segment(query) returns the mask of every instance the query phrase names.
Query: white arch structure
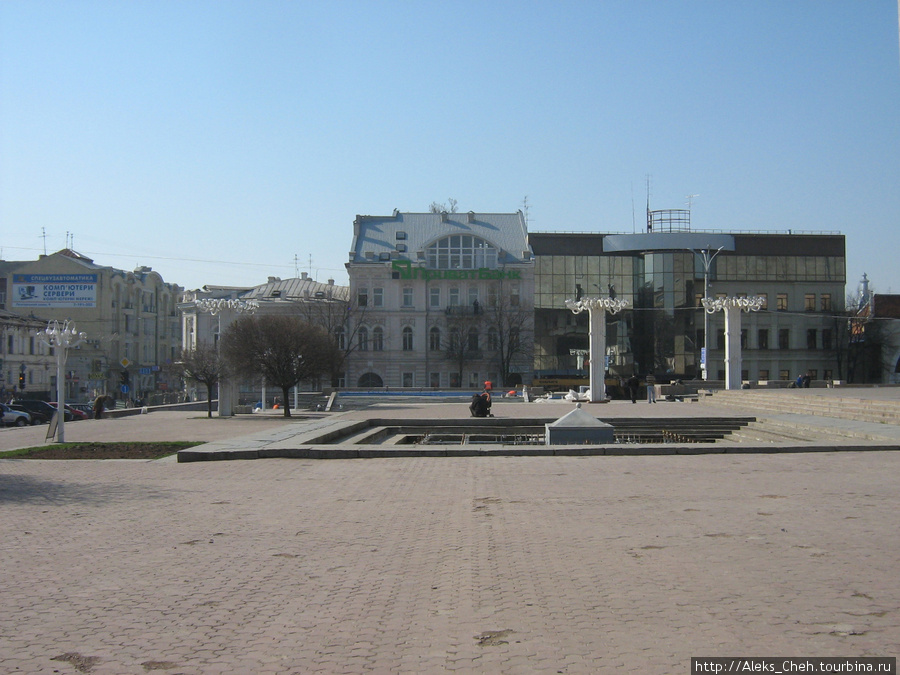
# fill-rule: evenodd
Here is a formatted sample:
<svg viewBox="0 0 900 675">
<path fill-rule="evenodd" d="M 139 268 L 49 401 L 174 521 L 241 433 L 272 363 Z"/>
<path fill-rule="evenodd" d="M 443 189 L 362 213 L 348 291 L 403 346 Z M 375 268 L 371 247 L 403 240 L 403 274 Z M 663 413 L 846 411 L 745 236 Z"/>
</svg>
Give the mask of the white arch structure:
<svg viewBox="0 0 900 675">
<path fill-rule="evenodd" d="M 196 300 L 194 304 L 197 311 L 207 313 L 218 318 L 218 335 L 220 339 L 223 332 L 234 320 L 236 314 L 247 313 L 253 313 L 260 307 L 257 300 L 203 298 Z M 229 417 L 234 415 L 234 404 L 237 397 L 237 390 L 234 381 L 230 378 L 220 378 L 218 385 L 218 408 L 217 413 L 219 417 Z M 263 391 L 263 399 L 265 399 L 264 390 Z"/>
<path fill-rule="evenodd" d="M 565 301 L 566 306 L 576 315 L 584 311 L 589 311 L 589 350 L 590 402 L 598 402 L 606 400 L 605 380 L 606 354 L 606 313 L 615 314 L 627 308 L 630 303 L 626 300 L 609 297 L 603 298 L 585 298 L 577 301 L 569 299 Z"/>
<path fill-rule="evenodd" d="M 725 382 L 727 390 L 741 389 L 741 368 L 742 364 L 741 345 L 741 313 L 760 310 L 765 301 L 764 297 L 734 297 L 712 298 L 705 297 L 700 301 L 708 314 L 712 314 L 718 311 L 725 311 Z"/>
</svg>

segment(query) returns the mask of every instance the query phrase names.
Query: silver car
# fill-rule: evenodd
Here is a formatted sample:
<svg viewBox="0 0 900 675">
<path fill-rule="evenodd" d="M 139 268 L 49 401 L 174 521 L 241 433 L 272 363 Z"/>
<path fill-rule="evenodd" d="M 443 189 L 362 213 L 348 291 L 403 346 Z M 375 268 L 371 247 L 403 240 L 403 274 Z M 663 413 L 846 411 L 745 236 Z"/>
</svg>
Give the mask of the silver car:
<svg viewBox="0 0 900 675">
<path fill-rule="evenodd" d="M 22 411 L 15 410 L 4 404 L 0 404 L 0 409 L 3 413 L 2 422 L 3 426 L 26 426 L 31 424 L 31 417 L 29 413 Z"/>
</svg>

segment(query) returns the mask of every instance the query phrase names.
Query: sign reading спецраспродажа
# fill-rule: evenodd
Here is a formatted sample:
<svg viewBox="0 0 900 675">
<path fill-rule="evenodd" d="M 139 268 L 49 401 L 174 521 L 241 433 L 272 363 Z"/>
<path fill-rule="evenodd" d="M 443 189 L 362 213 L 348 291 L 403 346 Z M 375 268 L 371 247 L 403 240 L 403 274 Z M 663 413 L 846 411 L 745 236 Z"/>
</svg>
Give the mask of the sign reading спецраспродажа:
<svg viewBox="0 0 900 675">
<path fill-rule="evenodd" d="M 39 308 L 43 307 L 64 308 L 96 308 L 98 278 L 97 274 L 13 274 L 11 304 L 12 308 Z"/>
<path fill-rule="evenodd" d="M 429 269 L 421 267 L 413 267 L 409 261 L 392 261 L 392 270 L 399 273 L 399 278 L 406 280 L 420 279 L 424 280 L 455 279 L 461 280 L 468 279 L 474 280 L 479 279 L 486 280 L 517 279 L 521 278 L 520 270 L 504 270 L 484 268 L 462 270 L 458 269 Z"/>
</svg>

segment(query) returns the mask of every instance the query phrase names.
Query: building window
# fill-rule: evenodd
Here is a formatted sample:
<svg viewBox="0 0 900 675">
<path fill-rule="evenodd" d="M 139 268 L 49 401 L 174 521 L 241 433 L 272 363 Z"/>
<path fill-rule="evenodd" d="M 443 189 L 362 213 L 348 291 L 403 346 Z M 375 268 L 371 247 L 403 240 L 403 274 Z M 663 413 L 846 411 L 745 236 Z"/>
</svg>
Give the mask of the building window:
<svg viewBox="0 0 900 675">
<path fill-rule="evenodd" d="M 429 374 L 429 386 L 435 389 L 440 388 L 440 372 L 433 372 Z"/>
<path fill-rule="evenodd" d="M 478 288 L 475 286 L 470 286 L 468 289 L 468 303 L 470 306 L 478 302 L 479 297 Z"/>
<path fill-rule="evenodd" d="M 432 308 L 441 308 L 441 291 L 440 287 L 431 287 L 429 290 L 429 306 Z"/>
<path fill-rule="evenodd" d="M 414 373 L 410 372 L 404 372 L 402 375 L 402 387 L 411 387 L 415 386 L 414 383 Z"/>
<path fill-rule="evenodd" d="M 430 351 L 439 351 L 441 348 L 441 332 L 439 328 L 435 326 L 430 329 L 429 334 L 429 347 Z"/>
<path fill-rule="evenodd" d="M 742 329 L 740 338 L 741 340 L 741 350 L 748 349 L 748 329 Z M 748 377 L 743 379 L 749 379 Z"/>
<path fill-rule="evenodd" d="M 383 351 L 384 347 L 384 332 L 382 327 L 377 326 L 373 329 L 372 342 L 372 347 L 373 351 Z"/>
<path fill-rule="evenodd" d="M 411 327 L 408 326 L 403 328 L 402 333 L 402 349 L 405 351 L 413 351 L 414 347 L 413 336 L 413 331 Z"/>
<path fill-rule="evenodd" d="M 810 312 L 815 311 L 816 307 L 816 299 L 815 294 L 808 294 L 810 293 L 804 295 L 804 311 Z"/>
<path fill-rule="evenodd" d="M 824 294 L 824 293 L 820 295 L 820 309 L 824 312 L 828 312 L 832 310 L 831 294 Z"/>
<path fill-rule="evenodd" d="M 695 345 L 696 343 L 698 349 L 705 347 L 705 332 L 703 328 L 697 329 L 696 334 L 696 340 Z"/>
<path fill-rule="evenodd" d="M 360 327 L 357 335 L 358 339 L 358 351 L 368 351 L 368 345 L 369 339 L 368 329 L 365 327 Z"/>
<path fill-rule="evenodd" d="M 479 338 L 477 328 L 471 327 L 468 332 L 467 349 L 473 352 L 479 350 Z"/>
<path fill-rule="evenodd" d="M 460 289 L 457 287 L 451 287 L 449 290 L 449 306 L 458 306 L 460 303 Z"/>
<path fill-rule="evenodd" d="M 779 380 L 785 381 L 786 380 L 791 380 L 789 371 L 785 369 L 781 369 L 780 371 L 779 369 Z"/>
<path fill-rule="evenodd" d="M 769 370 L 767 369 L 760 369 L 758 375 L 758 380 L 763 381 L 767 381 L 769 378 Z"/>
<path fill-rule="evenodd" d="M 725 333 L 724 329 L 717 329 L 716 334 L 716 350 L 723 350 L 725 347 Z"/>
<path fill-rule="evenodd" d="M 757 295 L 762 299 L 761 306 L 761 310 L 767 310 L 768 308 L 768 294 L 766 293 L 761 293 Z"/>
<path fill-rule="evenodd" d="M 380 308 L 384 306 L 384 289 L 381 287 L 373 288 L 373 307 Z"/>
<path fill-rule="evenodd" d="M 516 285 L 510 289 L 510 307 L 516 307 L 520 306 L 520 294 L 519 289 Z"/>
<path fill-rule="evenodd" d="M 807 350 L 817 350 L 817 329 L 807 329 Z"/>
<path fill-rule="evenodd" d="M 487 301 L 489 307 L 496 307 L 498 303 L 498 295 L 499 289 L 497 284 L 493 283 L 488 286 L 488 290 Z"/>
<path fill-rule="evenodd" d="M 404 287 L 402 290 L 402 308 L 413 308 L 413 287 Z"/>
<path fill-rule="evenodd" d="M 515 350 L 519 349 L 520 345 L 520 333 L 518 328 L 511 328 L 509 332 L 509 342 L 510 350 Z"/>
<path fill-rule="evenodd" d="M 758 329 L 758 349 L 763 350 L 769 349 L 769 333 L 768 329 Z"/>
<path fill-rule="evenodd" d="M 831 329 L 822 329 L 822 346 L 823 350 L 832 350 L 832 333 Z"/>
<path fill-rule="evenodd" d="M 487 349 L 491 351 L 495 351 L 499 349 L 499 336 L 498 332 L 496 328 L 491 327 L 488 331 L 487 338 Z"/>
<path fill-rule="evenodd" d="M 368 304 L 368 287 L 359 287 L 357 291 L 357 303 L 359 307 L 366 307 Z"/>
<path fill-rule="evenodd" d="M 784 350 L 790 349 L 790 343 L 789 336 L 790 334 L 789 329 L 783 328 L 785 329 L 779 329 L 778 338 L 779 345 L 779 349 Z"/>
<path fill-rule="evenodd" d="M 825 369 L 823 372 L 823 378 L 827 381 L 832 380 L 833 376 L 833 371 L 830 369 Z"/>
<path fill-rule="evenodd" d="M 498 252 L 491 244 L 479 237 L 468 235 L 452 235 L 442 239 L 427 247 L 425 252 L 428 267 L 432 269 L 464 269 L 497 268 Z"/>
<path fill-rule="evenodd" d="M 788 307 L 788 295 L 785 293 L 778 293 L 776 296 L 776 311 L 787 311 Z"/>
</svg>

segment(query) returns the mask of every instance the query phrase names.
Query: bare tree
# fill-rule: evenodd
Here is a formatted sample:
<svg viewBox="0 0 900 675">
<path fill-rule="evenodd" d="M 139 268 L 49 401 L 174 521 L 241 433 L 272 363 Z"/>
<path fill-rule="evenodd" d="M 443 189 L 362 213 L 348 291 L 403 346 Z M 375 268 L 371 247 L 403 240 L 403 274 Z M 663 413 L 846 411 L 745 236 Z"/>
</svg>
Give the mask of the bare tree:
<svg viewBox="0 0 900 675">
<path fill-rule="evenodd" d="M 331 337 L 323 327 L 307 322 L 296 316 L 261 315 L 241 317 L 231 324 L 222 336 L 220 343 L 226 362 L 238 374 L 253 378 L 263 377 L 264 381 L 282 390 L 285 417 L 290 417 L 289 390 L 303 381 L 326 374 L 336 357 L 334 344 Z"/>
<path fill-rule="evenodd" d="M 442 348 L 446 359 L 454 363 L 457 373 L 458 381 L 462 387 L 465 366 L 470 363 L 483 358 L 480 341 L 480 332 L 483 325 L 483 315 L 476 314 L 474 308 L 463 306 L 448 307 L 447 332 L 442 341 Z"/>
<path fill-rule="evenodd" d="M 449 205 L 442 203 L 432 202 L 428 209 L 430 213 L 457 213 L 457 200 L 453 198 L 448 198 Z"/>
<path fill-rule="evenodd" d="M 485 311 L 485 323 L 488 333 L 487 349 L 495 361 L 503 385 L 513 384 L 512 377 L 517 365 L 528 367 L 533 352 L 534 340 L 534 314 L 514 302 L 513 297 L 504 291 L 502 282 L 494 288 Z"/>
<path fill-rule="evenodd" d="M 207 390 L 208 417 L 212 417 L 212 401 L 214 397 L 213 391 L 222 377 L 226 376 L 227 368 L 215 345 L 205 342 L 199 342 L 194 350 L 182 350 L 179 358 L 172 367 L 172 372 L 180 377 L 205 385 Z"/>
<path fill-rule="evenodd" d="M 335 300 L 315 301 L 305 302 L 297 304 L 297 314 L 306 322 L 321 326 L 330 336 L 334 349 L 331 362 L 327 371 L 329 375 L 332 386 L 337 386 L 347 360 L 357 346 L 357 335 L 364 322 L 367 312 L 367 307 L 352 308 L 351 303 Z"/>
</svg>

